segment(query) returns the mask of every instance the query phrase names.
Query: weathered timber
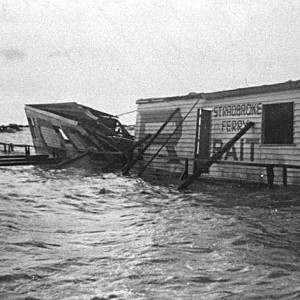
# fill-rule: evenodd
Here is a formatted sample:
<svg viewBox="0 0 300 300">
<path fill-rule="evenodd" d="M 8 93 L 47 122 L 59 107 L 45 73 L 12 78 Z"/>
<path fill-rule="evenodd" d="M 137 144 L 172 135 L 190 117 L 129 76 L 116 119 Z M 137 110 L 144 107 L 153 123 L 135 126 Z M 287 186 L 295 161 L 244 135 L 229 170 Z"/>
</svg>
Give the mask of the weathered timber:
<svg viewBox="0 0 300 300">
<path fill-rule="evenodd" d="M 283 186 L 286 187 L 287 187 L 287 168 L 288 167 L 284 166 L 282 168 L 282 176 Z"/>
<path fill-rule="evenodd" d="M 124 154 L 127 154 L 133 152 L 136 148 L 140 146 L 144 143 L 153 135 L 150 134 L 145 135 L 141 140 L 140 140 L 135 143 L 130 147 L 124 151 Z"/>
<path fill-rule="evenodd" d="M 130 163 L 129 161 L 129 163 L 123 171 L 123 175 L 127 175 L 128 174 L 130 170 L 142 156 L 143 154 L 150 146 L 157 137 L 163 130 L 166 126 L 179 110 L 179 108 L 176 108 L 170 115 L 167 119 L 161 126 L 158 130 L 150 139 L 144 147 Z"/>
<path fill-rule="evenodd" d="M 118 126 L 120 127 L 122 131 L 125 138 L 127 138 L 132 139 L 133 137 L 127 130 L 123 124 L 121 122 L 117 121 Z"/>
<path fill-rule="evenodd" d="M 123 152 L 123 154 L 128 160 L 128 162 L 132 160 L 133 155 L 133 151 L 138 147 L 148 140 L 151 136 L 151 134 L 148 134 L 145 136 L 140 140 L 135 143 Z M 115 160 L 113 159 L 114 160 L 110 160 L 103 168 L 103 170 L 105 170 L 112 166 L 114 164 Z"/>
<path fill-rule="evenodd" d="M 233 161 L 228 161 L 220 160 L 215 162 L 215 164 L 224 165 L 238 166 L 257 167 L 266 168 L 267 166 L 271 166 L 274 168 L 281 168 L 282 170 L 282 182 L 284 187 L 288 186 L 287 185 L 287 173 L 288 169 L 298 170 L 300 169 L 300 165 L 292 165 L 288 164 L 272 163 L 273 164 L 267 163 L 261 163 L 249 162 L 241 161 L 243 162 Z M 163 159 L 178 159 L 188 161 L 192 161 L 197 163 L 199 162 L 203 164 L 208 160 L 204 159 L 200 159 L 191 157 L 181 156 L 157 155 L 159 157 Z M 183 172 L 185 177 L 186 173 L 186 169 L 184 168 Z M 182 176 L 181 174 L 180 178 L 180 180 Z"/>
<path fill-rule="evenodd" d="M 81 154 L 69 159 L 65 160 L 62 161 L 55 165 L 54 167 L 63 167 L 68 165 L 88 155 L 88 152 L 85 152 Z"/>
<path fill-rule="evenodd" d="M 166 140 L 161 146 L 158 150 L 153 156 L 147 163 L 140 171 L 138 175 L 139 176 L 143 175 L 142 174 L 155 158 L 159 153 L 166 145 L 169 141 L 171 138 L 182 125 L 185 120 L 194 108 L 199 102 L 201 98 L 199 98 L 193 105 L 182 120 L 179 123 L 173 131 Z"/>
<path fill-rule="evenodd" d="M 266 169 L 267 179 L 268 187 L 271 188 L 274 186 L 274 166 L 270 165 L 268 165 L 267 167 L 266 165 Z"/>
<path fill-rule="evenodd" d="M 217 152 L 212 156 L 197 170 L 182 183 L 178 188 L 179 190 L 183 190 L 187 188 L 190 184 L 202 174 L 208 172 L 210 166 L 222 158 L 223 154 L 229 150 L 250 128 L 254 126 L 254 122 L 250 122 L 246 124 L 244 128 L 239 131 L 232 139 L 223 146 L 221 150 Z"/>
<path fill-rule="evenodd" d="M 180 177 L 180 180 L 183 180 L 187 178 L 188 176 L 188 170 L 189 166 L 188 164 L 188 160 L 186 157 L 185 162 L 185 166 L 183 171 Z"/>
<path fill-rule="evenodd" d="M 19 148 L 24 149 L 25 155 L 30 155 L 30 148 L 35 148 L 31 145 L 23 144 L 18 144 L 8 143 L 0 142 L 0 146 L 1 144 L 3 147 L 3 152 L 6 153 L 14 153 L 16 148 Z"/>
<path fill-rule="evenodd" d="M 42 159 L 46 159 L 50 156 L 46 155 L 33 155 L 29 156 L 25 155 L 3 155 L 5 156 L 0 155 L 0 162 L 2 161 L 15 160 L 19 160 L 24 159 L 29 160 Z"/>
<path fill-rule="evenodd" d="M 0 166 L 10 166 L 33 165 L 52 164 L 58 161 L 56 160 L 58 159 L 49 158 L 49 156 L 47 155 L 30 155 L 32 156 L 24 155 L 25 156 L 20 155 L 12 156 L 14 155 L 10 156 L 0 156 Z"/>
</svg>

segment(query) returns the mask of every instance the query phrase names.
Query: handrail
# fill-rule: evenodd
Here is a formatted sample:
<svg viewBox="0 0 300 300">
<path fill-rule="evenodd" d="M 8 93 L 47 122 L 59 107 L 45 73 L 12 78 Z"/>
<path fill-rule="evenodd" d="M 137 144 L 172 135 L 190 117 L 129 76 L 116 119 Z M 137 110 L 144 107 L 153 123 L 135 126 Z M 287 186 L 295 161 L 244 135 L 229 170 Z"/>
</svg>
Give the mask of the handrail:
<svg viewBox="0 0 300 300">
<path fill-rule="evenodd" d="M 25 154 L 26 155 L 30 155 L 30 148 L 34 148 L 34 146 L 32 145 L 22 144 L 18 144 L 8 143 L 0 142 L 0 146 L 1 144 L 3 147 L 3 152 L 6 153 L 10 153 L 14 152 L 14 148 L 24 148 Z"/>
</svg>

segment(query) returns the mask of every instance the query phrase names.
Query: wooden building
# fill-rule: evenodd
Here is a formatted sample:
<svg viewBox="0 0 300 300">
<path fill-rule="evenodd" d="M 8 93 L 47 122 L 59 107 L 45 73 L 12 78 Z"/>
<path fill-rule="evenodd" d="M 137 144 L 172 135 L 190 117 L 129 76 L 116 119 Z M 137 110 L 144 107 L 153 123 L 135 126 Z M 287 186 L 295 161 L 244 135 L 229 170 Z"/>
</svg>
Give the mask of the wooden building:
<svg viewBox="0 0 300 300">
<path fill-rule="evenodd" d="M 300 184 L 300 80 L 269 85 L 259 86 L 209 93 L 193 93 L 183 96 L 161 98 L 141 99 L 137 101 L 138 107 L 136 130 L 136 139 L 140 140 L 144 135 L 155 133 L 161 125 L 177 107 L 179 110 L 144 154 L 144 160 L 149 160 L 155 153 L 159 152 L 151 164 L 150 167 L 181 173 L 188 168 L 189 175 L 206 159 L 215 153 L 232 138 L 249 122 L 254 122 L 254 126 L 228 151 L 223 155 L 221 160 L 211 166 L 209 173 L 204 176 L 263 182 L 267 181 L 267 171 L 270 166 L 274 175 L 274 182 L 280 184 Z M 167 145 L 163 143 L 168 139 Z"/>
<path fill-rule="evenodd" d="M 76 163 L 82 158 L 89 161 L 92 165 L 96 162 L 120 162 L 124 164 L 128 158 L 124 151 L 128 150 L 134 143 L 133 138 L 126 129 L 115 116 L 108 114 L 74 102 L 68 103 L 32 104 L 24 106 L 31 132 L 36 153 L 42 155 L 46 155 L 60 159 L 64 162 L 73 163 L 76 159 Z"/>
</svg>

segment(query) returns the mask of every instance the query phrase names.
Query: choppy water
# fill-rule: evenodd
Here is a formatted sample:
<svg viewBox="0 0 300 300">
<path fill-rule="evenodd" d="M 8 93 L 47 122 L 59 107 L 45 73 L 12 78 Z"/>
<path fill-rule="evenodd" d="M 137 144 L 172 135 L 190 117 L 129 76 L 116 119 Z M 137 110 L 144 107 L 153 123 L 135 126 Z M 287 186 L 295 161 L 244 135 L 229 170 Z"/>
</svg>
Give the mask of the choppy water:
<svg viewBox="0 0 300 300">
<path fill-rule="evenodd" d="M 0 299 L 152 299 L 300 299 L 300 208 L 285 206 L 274 208 L 261 206 L 251 207 L 243 202 L 243 194 L 239 203 L 208 193 L 180 193 L 175 190 L 150 185 L 142 180 L 113 174 L 103 174 L 79 169 L 52 170 L 29 166 L 25 167 L 0 168 Z"/>
</svg>

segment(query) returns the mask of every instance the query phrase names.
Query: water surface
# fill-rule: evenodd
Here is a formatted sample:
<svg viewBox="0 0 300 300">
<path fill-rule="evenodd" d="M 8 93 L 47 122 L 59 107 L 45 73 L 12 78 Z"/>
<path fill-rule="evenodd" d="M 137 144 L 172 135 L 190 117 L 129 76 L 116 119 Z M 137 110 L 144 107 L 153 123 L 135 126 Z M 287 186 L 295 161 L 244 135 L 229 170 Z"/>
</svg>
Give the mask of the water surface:
<svg viewBox="0 0 300 300">
<path fill-rule="evenodd" d="M 219 194 L 204 192 L 192 192 L 182 193 L 170 188 L 155 186 L 135 177 L 124 177 L 118 174 L 103 174 L 99 171 L 72 169 L 53 170 L 34 166 L 0 168 L 0 299 L 160 299 L 300 299 L 300 208 L 296 205 L 280 205 L 270 207 L 266 205 L 250 205 L 245 194 L 235 195 L 235 202 Z"/>
</svg>

